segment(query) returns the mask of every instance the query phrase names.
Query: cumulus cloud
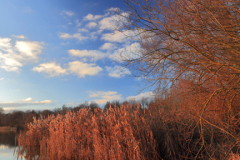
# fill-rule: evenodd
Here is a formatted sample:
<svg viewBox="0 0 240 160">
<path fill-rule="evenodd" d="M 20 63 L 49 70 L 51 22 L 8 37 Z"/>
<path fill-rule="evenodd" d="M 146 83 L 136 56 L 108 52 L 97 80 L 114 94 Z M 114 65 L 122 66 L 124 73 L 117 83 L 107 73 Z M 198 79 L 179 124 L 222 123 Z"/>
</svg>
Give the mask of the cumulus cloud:
<svg viewBox="0 0 240 160">
<path fill-rule="evenodd" d="M 66 68 L 62 68 L 59 64 L 56 64 L 56 62 L 45 63 L 41 64 L 38 66 L 33 68 L 32 71 L 45 73 L 46 74 L 50 77 L 68 75 L 66 74 L 71 74 L 76 75 L 80 78 L 84 78 L 87 75 L 91 75 L 89 76 L 97 75 L 100 71 L 104 70 L 102 68 L 98 66 L 94 63 L 86 63 L 78 61 L 71 61 L 73 62 L 69 62 L 67 67 Z"/>
<path fill-rule="evenodd" d="M 103 17 L 103 15 L 95 15 L 89 14 L 83 18 L 85 19 L 83 20 L 87 20 L 92 21 L 97 20 Z"/>
<path fill-rule="evenodd" d="M 118 42 L 120 43 L 125 42 L 131 39 L 127 38 L 133 35 L 132 31 L 126 30 L 123 31 L 115 31 L 112 33 L 107 33 L 102 35 L 101 39 L 105 41 L 112 42 Z"/>
<path fill-rule="evenodd" d="M 67 72 L 65 68 L 64 70 L 59 64 L 56 64 L 56 62 L 53 62 L 49 63 L 45 63 L 41 64 L 37 67 L 35 67 L 31 70 L 37 72 L 42 72 L 47 74 L 51 77 L 63 75 L 68 73 Z"/>
<path fill-rule="evenodd" d="M 130 75 L 131 73 L 129 70 L 121 66 L 115 66 L 113 67 L 107 66 L 105 67 L 108 72 L 108 75 L 111 77 L 120 78 L 126 75 Z"/>
<path fill-rule="evenodd" d="M 23 66 L 23 64 L 17 60 L 13 58 L 15 58 L 15 55 L 11 54 L 5 54 L 1 53 L 1 50 L 0 52 L 0 68 L 1 68 L 9 72 L 14 72 L 19 71 L 19 68 Z"/>
<path fill-rule="evenodd" d="M 128 59 L 135 59 L 140 57 L 141 55 L 141 45 L 138 43 L 136 42 L 130 45 L 126 45 L 125 47 L 117 49 L 117 50 L 112 53 L 114 54 L 109 55 L 109 58 L 116 61 L 121 62 Z"/>
<path fill-rule="evenodd" d="M 99 72 L 103 70 L 102 68 L 98 66 L 94 63 L 86 63 L 78 61 L 72 61 L 74 62 L 69 62 L 68 65 L 69 65 L 68 69 L 69 73 L 76 75 L 79 77 L 83 77 L 83 78 L 87 75 L 94 76 L 92 75 L 97 75 Z"/>
<path fill-rule="evenodd" d="M 42 46 L 43 43 L 35 41 L 16 41 L 14 48 L 13 45 L 11 43 L 11 39 L 9 38 L 1 38 L 0 36 L 0 68 L 2 68 L 6 70 L 7 71 L 19 71 L 21 67 L 27 63 L 32 62 L 34 61 L 35 63 L 38 59 L 38 55 L 40 54 L 43 47 Z"/>
<path fill-rule="evenodd" d="M 41 52 L 42 48 L 43 48 L 40 42 L 23 41 L 16 41 L 16 46 L 15 44 L 16 49 L 20 52 L 21 59 L 25 61 L 29 61 L 36 60 L 39 58 L 37 57 Z"/>
<path fill-rule="evenodd" d="M 113 16 L 103 18 L 103 19 L 99 21 L 99 26 L 100 30 L 110 30 L 116 27 L 117 26 L 117 22 L 118 18 L 116 15 L 111 15 Z"/>
<path fill-rule="evenodd" d="M 32 100 L 32 98 L 30 97 L 25 99 L 24 99 L 21 101 L 27 102 L 31 102 Z"/>
<path fill-rule="evenodd" d="M 89 22 L 86 26 L 86 27 L 91 28 L 95 28 L 97 25 L 97 23 L 93 22 Z"/>
<path fill-rule="evenodd" d="M 127 100 L 133 100 L 138 101 L 142 99 L 143 98 L 152 98 L 156 95 L 152 92 L 146 92 L 142 93 L 138 95 L 134 96 L 130 96 L 125 99 Z"/>
<path fill-rule="evenodd" d="M 76 56 L 82 58 L 86 57 L 91 58 L 91 61 L 94 61 L 104 58 L 108 56 L 108 54 L 102 52 L 97 50 L 80 50 L 70 49 L 72 50 L 68 50 L 69 54 L 72 56 Z"/>
<path fill-rule="evenodd" d="M 72 35 L 67 33 L 60 33 L 59 37 L 65 39 L 78 39 L 80 41 L 87 39 L 88 38 L 83 36 L 79 33 L 76 33 Z"/>
<path fill-rule="evenodd" d="M 89 97 L 93 97 L 98 99 L 94 99 L 93 101 L 99 104 L 104 104 L 108 101 L 113 101 L 117 100 L 119 101 L 123 99 L 121 96 L 123 95 L 116 93 L 118 92 L 112 91 L 89 91 L 88 94 L 89 92 Z"/>
<path fill-rule="evenodd" d="M 116 48 L 115 44 L 111 43 L 105 43 L 99 48 L 102 50 L 112 50 Z"/>
<path fill-rule="evenodd" d="M 74 12 L 70 11 L 63 11 L 63 13 L 69 16 L 73 16 L 74 14 Z"/>
<path fill-rule="evenodd" d="M 27 38 L 23 35 L 13 35 L 11 36 L 19 39 L 23 39 Z"/>
<path fill-rule="evenodd" d="M 121 27 L 122 26 L 122 22 L 126 24 L 127 23 L 126 16 L 127 18 L 129 14 L 125 12 L 121 13 L 120 15 L 114 14 L 116 15 L 112 15 L 108 17 L 106 17 L 99 21 L 99 26 L 100 30 L 110 30 Z M 115 10 L 113 7 L 111 10 Z"/>
</svg>

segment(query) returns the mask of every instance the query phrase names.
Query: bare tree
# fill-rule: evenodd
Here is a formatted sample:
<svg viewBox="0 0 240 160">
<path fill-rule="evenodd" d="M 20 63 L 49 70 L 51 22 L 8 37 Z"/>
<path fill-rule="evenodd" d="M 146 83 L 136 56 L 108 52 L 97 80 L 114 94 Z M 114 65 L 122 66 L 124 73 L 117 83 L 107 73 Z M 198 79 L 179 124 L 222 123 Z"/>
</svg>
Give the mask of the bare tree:
<svg viewBox="0 0 240 160">
<path fill-rule="evenodd" d="M 239 123 L 240 111 L 239 103 L 240 97 L 240 12 L 240 4 L 239 0 L 124 0 L 128 8 L 128 14 L 122 22 L 123 27 L 120 31 L 126 32 L 127 29 L 133 39 L 140 44 L 139 50 L 131 55 L 122 53 L 121 58 L 122 64 L 131 71 L 134 76 L 141 77 L 145 81 L 146 87 L 152 87 L 169 99 L 164 102 L 166 107 L 170 104 L 176 108 L 174 113 L 183 112 L 199 120 L 194 125 L 200 127 L 199 140 L 201 146 L 196 156 L 197 157 L 205 145 L 204 126 L 209 125 L 213 126 L 222 133 L 234 139 L 231 143 L 235 146 L 239 144 L 239 134 L 238 129 L 233 132 L 229 130 Z M 173 105 L 171 99 L 171 95 L 176 97 Z M 210 118 L 220 116 L 220 119 L 211 120 Z M 171 108 L 171 116 L 175 117 Z M 221 114 L 210 114 L 218 112 Z M 182 107 L 182 111 L 178 109 Z"/>
<path fill-rule="evenodd" d="M 213 88 L 210 97 L 221 95 L 227 97 L 224 102 L 230 110 L 232 102 L 240 92 L 239 84 L 240 84 L 240 17 L 240 4 L 238 0 L 148 0 L 124 0 L 128 7 L 128 16 L 124 17 L 128 20 L 122 21 L 124 28 L 121 30 L 130 30 L 133 36 L 142 46 L 136 56 L 127 56 L 123 54 L 121 58 L 124 62 L 125 67 L 129 68 L 134 76 L 144 77 L 147 87 L 153 86 L 158 90 L 168 89 L 173 85 L 177 83 L 179 79 L 186 79 L 191 81 L 193 91 L 195 86 L 202 86 L 208 88 Z M 207 106 L 208 101 L 207 99 L 203 108 Z"/>
</svg>

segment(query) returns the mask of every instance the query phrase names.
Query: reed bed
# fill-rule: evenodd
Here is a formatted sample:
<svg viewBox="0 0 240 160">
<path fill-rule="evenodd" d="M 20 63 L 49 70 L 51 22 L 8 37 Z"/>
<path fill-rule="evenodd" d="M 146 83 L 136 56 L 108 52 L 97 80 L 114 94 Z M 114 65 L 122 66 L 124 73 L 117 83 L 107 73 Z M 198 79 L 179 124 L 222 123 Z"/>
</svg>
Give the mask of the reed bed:
<svg viewBox="0 0 240 160">
<path fill-rule="evenodd" d="M 207 114 L 200 121 L 199 117 L 193 114 L 189 108 L 183 108 L 179 109 L 178 106 L 171 105 L 171 109 L 166 109 L 166 105 L 164 102 L 158 103 L 156 102 L 149 105 L 148 109 L 141 109 L 140 105 L 135 105 L 125 104 L 120 107 L 114 106 L 104 111 L 97 109 L 93 110 L 85 108 L 75 112 L 68 112 L 64 115 L 50 116 L 46 118 L 41 117 L 38 119 L 35 118 L 33 122 L 28 125 L 29 130 L 19 135 L 18 142 L 18 157 L 25 155 L 26 159 L 57 160 L 115 160 L 153 160 L 162 159 L 166 160 L 187 159 L 239 159 L 239 152 L 239 120 L 233 120 L 230 124 L 220 120 L 218 116 Z"/>
<path fill-rule="evenodd" d="M 94 112 L 89 109 L 82 109 L 77 112 L 69 112 L 64 115 L 57 115 L 56 117 L 52 115 L 47 118 L 34 119 L 34 122 L 28 125 L 29 130 L 25 133 L 20 133 L 19 140 L 18 156 L 25 155 L 27 159 L 31 159 L 58 160 L 67 159 L 71 160 L 86 159 L 116 159 L 121 160 L 134 159 L 138 160 L 151 159 L 157 159 L 157 153 L 155 149 L 156 148 L 150 127 L 147 123 L 140 108 L 138 107 L 134 108 L 131 106 L 123 106 L 120 108 L 111 108 L 104 112 L 99 109 L 95 109 Z"/>
</svg>

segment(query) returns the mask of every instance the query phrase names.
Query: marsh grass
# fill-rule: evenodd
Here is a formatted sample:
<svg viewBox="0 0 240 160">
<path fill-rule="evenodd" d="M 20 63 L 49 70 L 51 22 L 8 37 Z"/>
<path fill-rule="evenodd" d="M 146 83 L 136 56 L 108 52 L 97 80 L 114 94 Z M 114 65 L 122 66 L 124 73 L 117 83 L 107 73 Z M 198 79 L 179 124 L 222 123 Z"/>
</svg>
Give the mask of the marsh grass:
<svg viewBox="0 0 240 160">
<path fill-rule="evenodd" d="M 31 159 L 34 157 L 38 157 L 45 160 L 49 159 L 53 160 L 66 159 L 137 159 L 141 160 L 146 159 L 157 159 L 156 147 L 149 124 L 147 124 L 140 107 L 122 106 L 121 109 L 117 108 L 115 109 L 111 108 L 104 112 L 99 109 L 95 109 L 94 112 L 89 109 L 82 109 L 77 112 L 69 112 L 64 115 L 53 116 L 53 115 L 47 118 L 34 119 L 34 122 L 28 125 L 29 130 L 25 133 L 21 133 L 19 137 L 19 142 L 18 155 L 26 155 L 26 159 Z"/>
<path fill-rule="evenodd" d="M 207 114 L 202 118 L 202 122 L 199 121 L 199 117 L 191 113 L 190 108 L 177 108 L 177 106 L 172 105 L 170 110 L 166 109 L 166 102 L 156 102 L 149 105 L 148 109 L 141 109 L 140 105 L 134 105 L 126 104 L 119 107 L 111 107 L 104 111 L 100 109 L 91 110 L 86 108 L 75 112 L 68 112 L 64 115 L 50 116 L 46 118 L 41 117 L 28 125 L 29 130 L 25 133 L 21 133 L 18 139 L 18 157 L 25 155 L 27 159 L 60 160 L 78 160 L 83 159 L 94 160 L 106 160 L 132 160 L 167 159 L 171 160 L 180 159 L 232 159 L 234 160 L 239 158 L 239 145 L 237 139 L 239 139 L 238 128 L 237 123 L 227 124 L 221 121 L 218 116 Z M 237 122 L 236 120 L 231 122 Z"/>
</svg>

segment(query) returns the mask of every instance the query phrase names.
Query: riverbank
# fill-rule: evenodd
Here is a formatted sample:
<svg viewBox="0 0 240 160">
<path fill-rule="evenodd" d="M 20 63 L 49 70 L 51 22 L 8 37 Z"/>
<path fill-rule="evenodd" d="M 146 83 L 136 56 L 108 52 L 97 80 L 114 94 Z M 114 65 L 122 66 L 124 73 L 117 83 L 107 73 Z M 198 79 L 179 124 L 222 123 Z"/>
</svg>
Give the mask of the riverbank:
<svg viewBox="0 0 240 160">
<path fill-rule="evenodd" d="M 0 132 L 17 132 L 17 127 L 13 127 L 3 126 L 5 127 L 0 127 Z"/>
</svg>

